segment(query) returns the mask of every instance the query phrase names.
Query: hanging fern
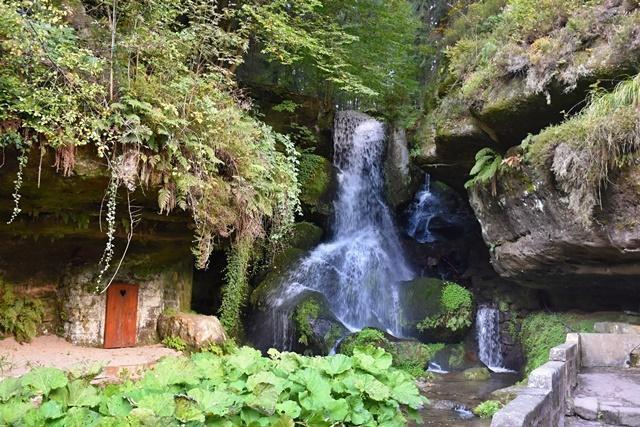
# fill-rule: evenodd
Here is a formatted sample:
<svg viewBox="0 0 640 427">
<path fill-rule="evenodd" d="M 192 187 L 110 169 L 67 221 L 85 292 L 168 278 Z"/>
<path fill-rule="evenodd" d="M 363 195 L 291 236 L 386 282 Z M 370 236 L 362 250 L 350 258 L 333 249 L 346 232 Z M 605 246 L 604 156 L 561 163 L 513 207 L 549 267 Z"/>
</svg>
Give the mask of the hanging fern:
<svg viewBox="0 0 640 427">
<path fill-rule="evenodd" d="M 229 252 L 228 256 L 225 279 L 226 283 L 222 291 L 222 302 L 220 310 L 220 320 L 226 331 L 231 336 L 238 336 L 242 333 L 241 316 L 241 310 L 245 303 L 248 292 L 248 283 L 247 272 L 251 256 L 252 241 L 245 239 L 236 242 Z"/>
<path fill-rule="evenodd" d="M 476 154 L 475 158 L 476 162 L 470 172 L 471 179 L 464 184 L 466 189 L 479 185 L 486 185 L 487 183 L 491 183 L 491 191 L 494 196 L 496 193 L 497 175 L 503 160 L 501 155 L 489 148 L 483 148 Z"/>
</svg>

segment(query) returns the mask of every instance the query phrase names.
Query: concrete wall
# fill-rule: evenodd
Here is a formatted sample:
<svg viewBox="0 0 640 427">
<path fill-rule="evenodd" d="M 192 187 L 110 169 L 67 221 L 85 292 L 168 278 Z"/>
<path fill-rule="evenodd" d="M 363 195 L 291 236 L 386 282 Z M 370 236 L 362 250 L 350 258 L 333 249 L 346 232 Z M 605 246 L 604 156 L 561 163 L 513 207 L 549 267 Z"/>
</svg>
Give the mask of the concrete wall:
<svg viewBox="0 0 640 427">
<path fill-rule="evenodd" d="M 163 271 L 136 273 L 134 269 L 122 269 L 115 281 L 138 285 L 137 342 L 141 344 L 157 342 L 157 319 L 165 309 L 188 310 L 190 306 L 192 279 L 192 266 L 190 262 L 185 262 L 164 267 Z M 103 344 L 106 303 L 106 293 L 95 293 L 95 268 L 69 273 L 64 278 L 60 287 L 63 318 L 63 336 L 71 342 L 80 345 L 99 346 Z"/>
<path fill-rule="evenodd" d="M 624 367 L 628 361 L 630 352 L 635 348 L 640 347 L 640 335 L 635 334 L 615 333 L 583 333 L 581 336 L 582 367 Z"/>
<path fill-rule="evenodd" d="M 564 423 L 564 415 L 572 409 L 567 407 L 566 403 L 577 383 L 577 376 L 579 371 L 581 358 L 580 345 L 580 337 L 576 334 L 568 334 L 566 343 L 551 349 L 549 362 L 536 369 L 530 374 L 527 387 L 521 393 L 494 416 L 491 425 L 493 427 L 525 427 L 535 426 L 562 427 Z"/>
</svg>

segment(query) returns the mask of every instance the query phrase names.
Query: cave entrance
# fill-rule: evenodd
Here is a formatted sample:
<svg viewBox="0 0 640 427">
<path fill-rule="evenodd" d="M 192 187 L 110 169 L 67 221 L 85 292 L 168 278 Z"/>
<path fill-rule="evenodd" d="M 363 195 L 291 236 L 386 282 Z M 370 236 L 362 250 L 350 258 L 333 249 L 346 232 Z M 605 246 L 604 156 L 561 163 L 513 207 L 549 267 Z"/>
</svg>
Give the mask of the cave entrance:
<svg viewBox="0 0 640 427">
<path fill-rule="evenodd" d="M 104 340 L 104 348 L 113 348 L 132 347 L 136 345 L 137 331 L 138 289 L 138 285 L 115 283 L 110 285 L 107 291 Z"/>
</svg>

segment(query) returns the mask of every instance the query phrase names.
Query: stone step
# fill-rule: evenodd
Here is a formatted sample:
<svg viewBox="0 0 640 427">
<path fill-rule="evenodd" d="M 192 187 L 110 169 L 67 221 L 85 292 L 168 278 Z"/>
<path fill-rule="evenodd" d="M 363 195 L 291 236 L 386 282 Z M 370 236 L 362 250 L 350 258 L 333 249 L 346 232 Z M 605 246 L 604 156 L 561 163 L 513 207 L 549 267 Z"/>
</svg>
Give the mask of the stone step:
<svg viewBox="0 0 640 427">
<path fill-rule="evenodd" d="M 610 425 L 640 427 L 640 407 L 636 406 L 625 406 L 623 402 L 617 401 L 607 401 L 589 396 L 578 396 L 573 399 L 573 406 L 575 414 L 583 419 L 593 421 L 600 421 Z"/>
</svg>

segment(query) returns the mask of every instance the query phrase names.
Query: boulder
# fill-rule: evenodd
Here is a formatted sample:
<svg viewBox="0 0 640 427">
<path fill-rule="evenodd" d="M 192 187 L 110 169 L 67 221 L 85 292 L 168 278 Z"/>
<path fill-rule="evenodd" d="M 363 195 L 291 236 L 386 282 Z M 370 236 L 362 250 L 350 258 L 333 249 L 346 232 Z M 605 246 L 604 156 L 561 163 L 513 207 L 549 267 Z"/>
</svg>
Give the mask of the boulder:
<svg viewBox="0 0 640 427">
<path fill-rule="evenodd" d="M 333 167 L 331 163 L 327 158 L 314 154 L 305 153 L 301 155 L 299 167 L 298 176 L 301 192 L 299 197 L 302 204 L 305 215 L 309 217 L 318 216 L 328 216 L 332 211 L 332 199 L 331 194 L 335 183 L 334 176 Z"/>
<path fill-rule="evenodd" d="M 176 312 L 174 313 L 163 313 L 158 320 L 158 332 L 161 339 L 172 337 L 180 337 L 190 348 L 197 349 L 204 348 L 212 344 L 221 344 L 226 341 L 227 337 L 223 327 L 217 317 L 188 313 Z"/>
<path fill-rule="evenodd" d="M 394 207 L 400 205 L 409 201 L 412 194 L 411 179 L 409 167 L 409 153 L 407 139 L 404 129 L 392 128 L 389 135 L 384 162 L 385 188 L 386 199 Z"/>
<path fill-rule="evenodd" d="M 313 292 L 307 292 L 297 302 L 293 311 L 293 320 L 295 327 L 297 340 L 302 347 L 304 352 L 319 355 L 327 355 L 333 350 L 340 339 L 349 332 L 335 316 L 330 309 L 323 295 Z"/>
<path fill-rule="evenodd" d="M 640 166 L 628 166 L 609 178 L 611 182 L 602 191 L 602 208 L 596 208 L 595 219 L 589 223 L 580 220 L 569 204 L 570 195 L 560 189 L 548 165 L 524 165 L 499 176 L 496 195 L 492 195 L 490 189 L 474 188 L 470 190 L 470 202 L 481 225 L 483 238 L 490 249 L 491 262 L 498 273 L 503 277 L 531 287 L 564 289 L 573 286 L 592 289 L 580 296 L 598 300 L 614 297 L 616 292 L 627 291 L 637 285 L 637 278 L 640 273 L 640 207 Z M 555 150 L 552 155 L 561 155 Z"/>
</svg>

